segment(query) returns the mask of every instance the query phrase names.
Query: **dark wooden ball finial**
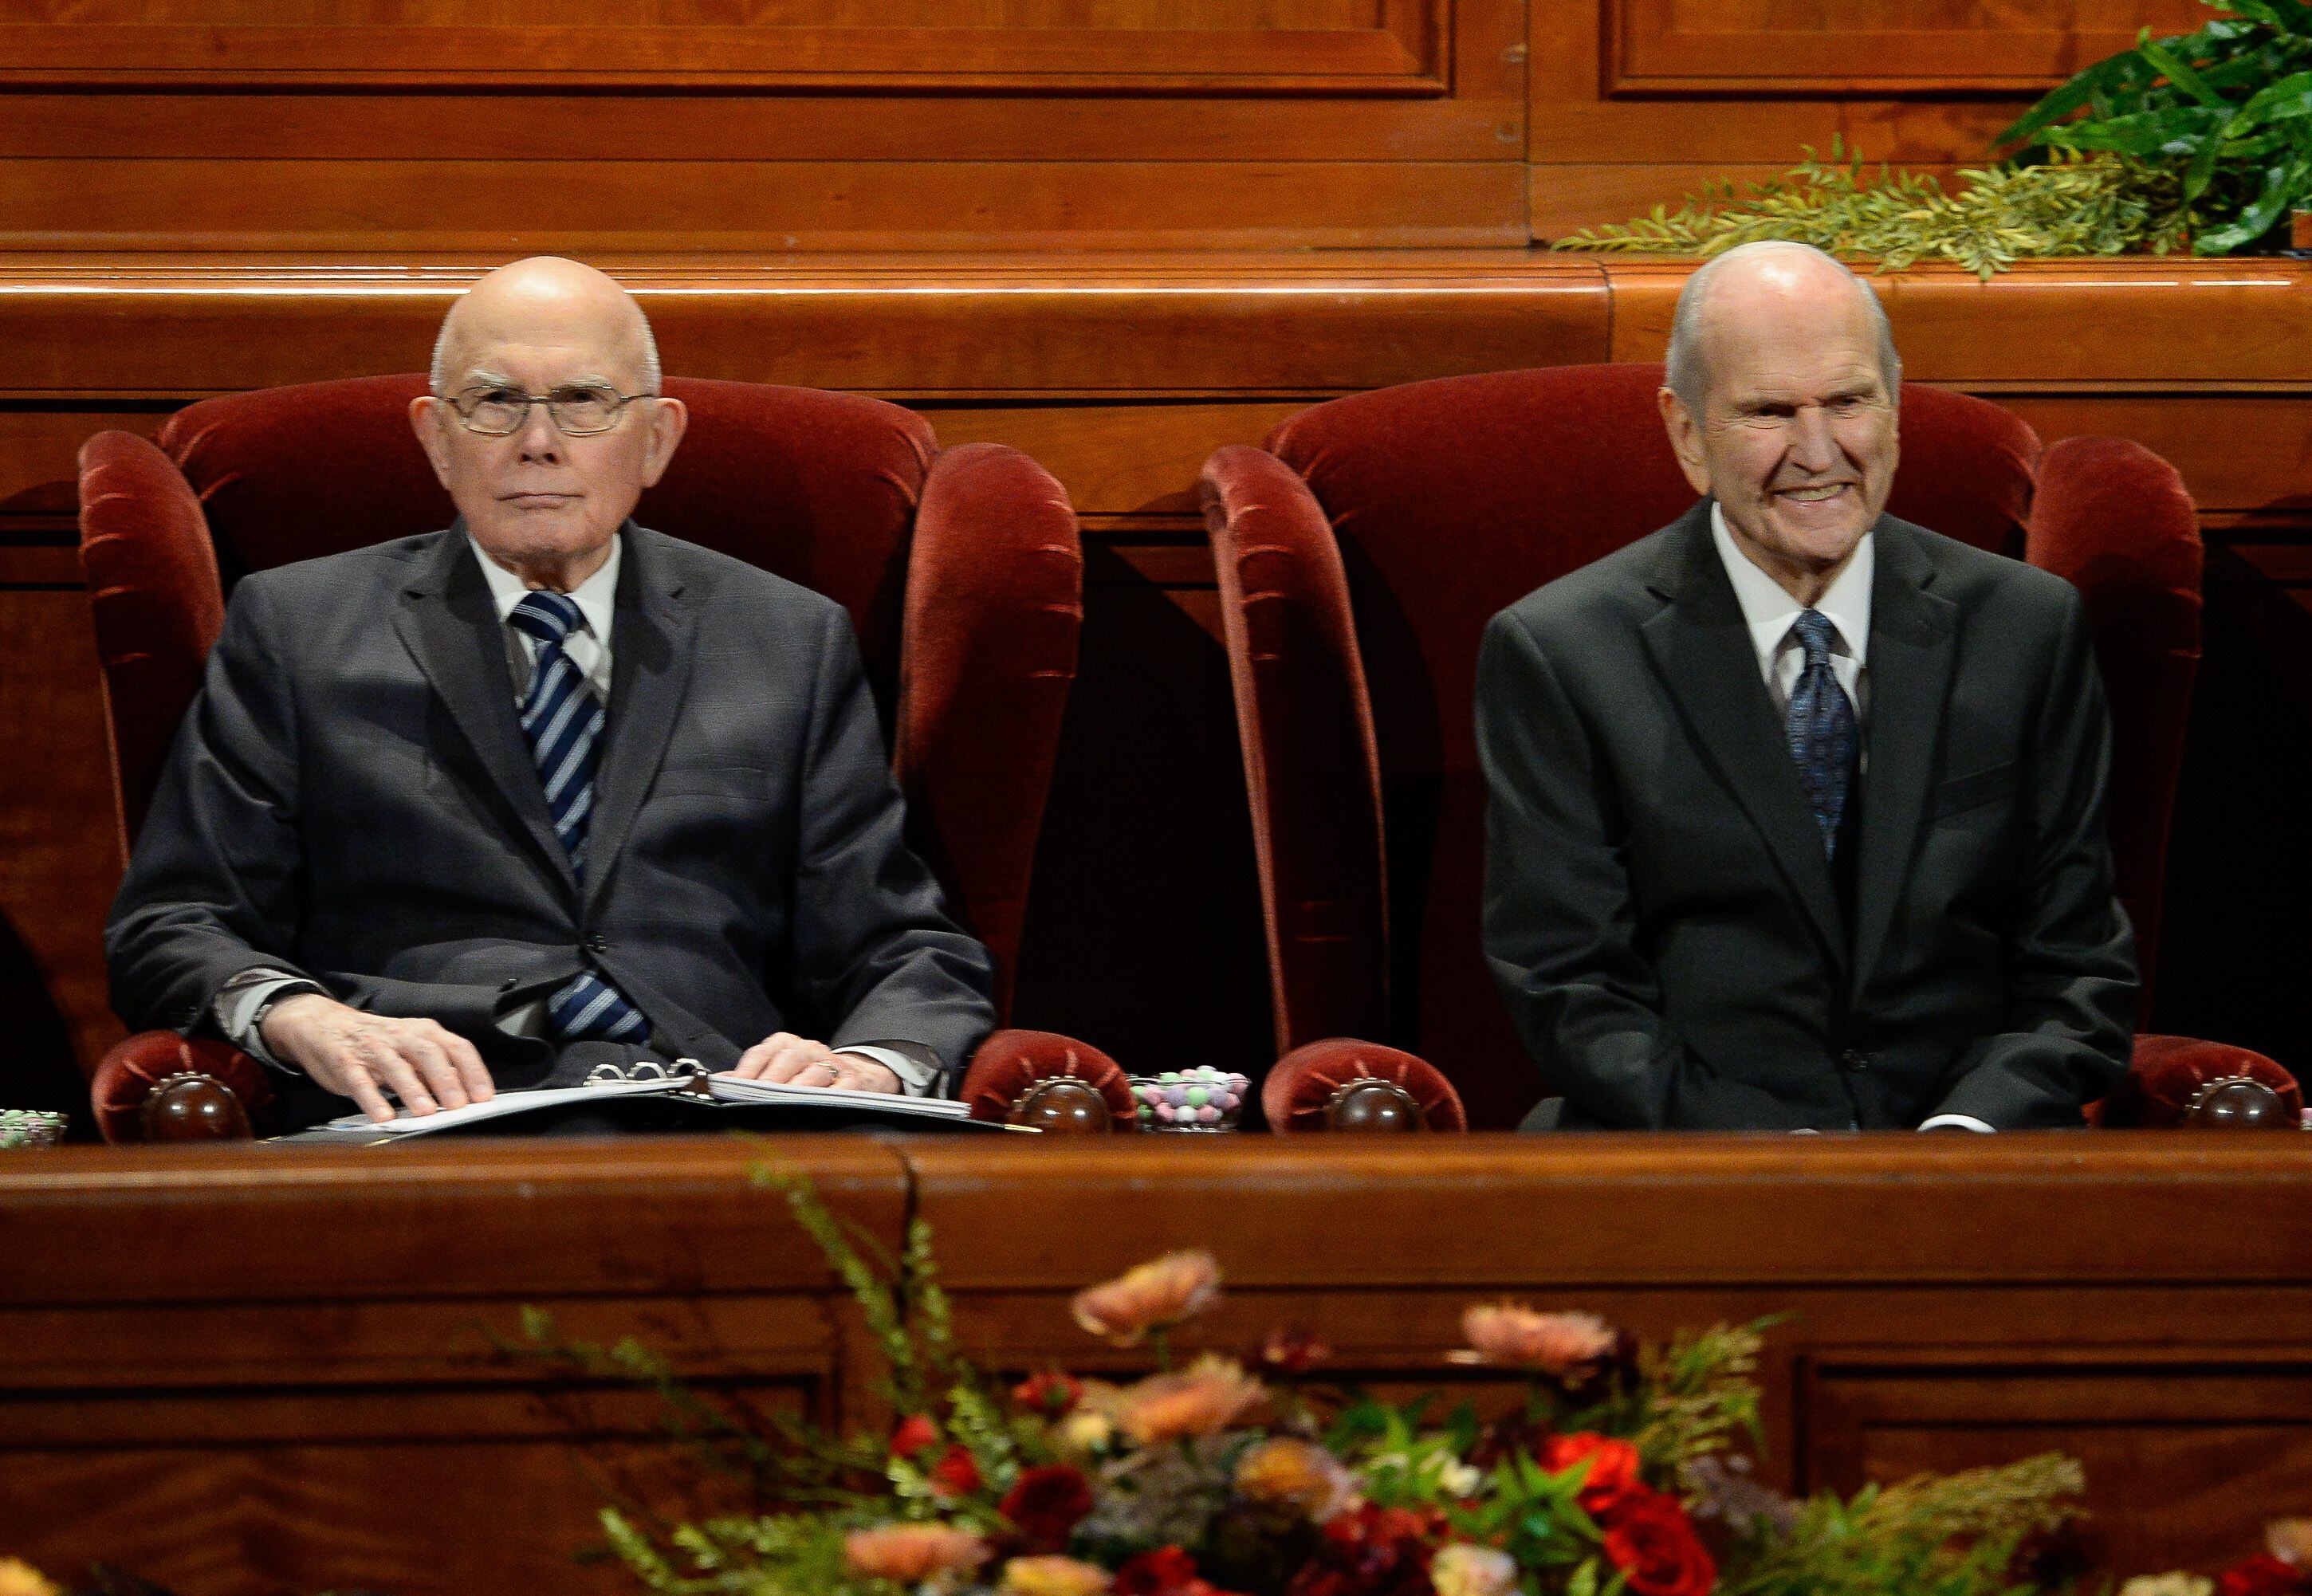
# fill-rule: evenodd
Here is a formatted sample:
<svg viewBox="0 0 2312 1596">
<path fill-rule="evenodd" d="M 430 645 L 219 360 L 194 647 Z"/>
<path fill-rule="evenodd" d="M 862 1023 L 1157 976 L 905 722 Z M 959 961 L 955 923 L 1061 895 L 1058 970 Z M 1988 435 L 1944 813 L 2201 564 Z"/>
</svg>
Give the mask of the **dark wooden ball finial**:
<svg viewBox="0 0 2312 1596">
<path fill-rule="evenodd" d="M 2279 1093 L 2264 1083 L 2244 1074 L 2211 1080 L 2195 1092 L 2185 1109 L 2181 1123 L 2191 1128 L 2255 1129 L 2290 1129 L 2298 1127 Z"/>
<path fill-rule="evenodd" d="M 1048 1134 L 1067 1135 L 1105 1134 L 1114 1127 L 1114 1114 L 1104 1094 L 1090 1083 L 1068 1075 L 1036 1081 L 1021 1096 L 1006 1116 L 1007 1123 L 1035 1128 Z"/>
<path fill-rule="evenodd" d="M 146 1140 L 159 1143 L 211 1140 L 248 1140 L 253 1135 L 247 1115 L 239 1100 L 223 1084 L 207 1074 L 191 1072 L 167 1075 L 155 1082 L 141 1109 L 140 1118 Z"/>
<path fill-rule="evenodd" d="M 1333 1131 L 1362 1133 L 1414 1132 L 1427 1129 L 1426 1121 L 1417 1102 L 1402 1087 L 1378 1078 L 1362 1078 L 1348 1082 L 1334 1092 L 1325 1109 L 1327 1127 Z"/>
</svg>

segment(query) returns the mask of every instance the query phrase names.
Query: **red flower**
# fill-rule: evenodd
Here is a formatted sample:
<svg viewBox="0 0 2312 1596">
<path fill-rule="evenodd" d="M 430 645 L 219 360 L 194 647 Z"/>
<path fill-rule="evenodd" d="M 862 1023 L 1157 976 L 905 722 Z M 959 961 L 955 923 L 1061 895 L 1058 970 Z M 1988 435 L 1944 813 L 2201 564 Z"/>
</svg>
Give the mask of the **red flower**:
<svg viewBox="0 0 2312 1596">
<path fill-rule="evenodd" d="M 1632 1443 L 1587 1432 L 1547 1436 L 1538 1451 L 1537 1460 L 1549 1473 L 1562 1473 L 1586 1460 L 1590 1468 L 1576 1497 L 1582 1509 L 1594 1517 L 1604 1517 L 1631 1490 L 1643 1488 L 1639 1475 L 1639 1454 Z"/>
<path fill-rule="evenodd" d="M 1429 1565 L 1444 1525 L 1437 1511 L 1384 1508 L 1367 1503 L 1333 1516 L 1323 1527 L 1316 1554 L 1286 1587 L 1286 1596 L 1432 1596 Z"/>
<path fill-rule="evenodd" d="M 889 1450 L 894 1457 L 912 1459 L 938 1442 L 936 1427 L 928 1416 L 919 1414 L 909 1416 L 901 1422 L 893 1434 Z"/>
<path fill-rule="evenodd" d="M 1608 1559 L 1623 1573 L 1632 1596 L 1708 1596 L 1716 1581 L 1716 1566 L 1682 1508 L 1672 1499 L 1634 1483 L 1612 1505 L 1603 1526 L 1602 1544 Z"/>
<path fill-rule="evenodd" d="M 998 1508 L 1035 1549 L 1054 1553 L 1064 1549 L 1074 1526 L 1091 1512 L 1094 1504 L 1091 1487 L 1081 1470 L 1065 1464 L 1051 1464 L 1023 1469 Z"/>
<path fill-rule="evenodd" d="M 947 1497 L 967 1495 L 980 1489 L 984 1482 L 970 1451 L 961 1444 L 950 1443 L 926 1474 L 934 1495 Z"/>
<path fill-rule="evenodd" d="M 2312 1580 L 2286 1562 L 2268 1554 L 2258 1554 L 2220 1574 L 2217 1583 L 2218 1596 L 2293 1596 L 2312 1587 Z"/>
<path fill-rule="evenodd" d="M 1137 1555 L 1119 1567 L 1109 1589 L 1110 1596 L 1230 1596 L 1197 1575 L 1193 1557 L 1176 1545 Z"/>
<path fill-rule="evenodd" d="M 1073 1410 L 1082 1399 L 1083 1389 L 1080 1381 L 1064 1372 L 1045 1372 L 1037 1373 L 1014 1388 L 1011 1395 L 1017 1405 L 1048 1417 L 1059 1417 Z"/>
</svg>

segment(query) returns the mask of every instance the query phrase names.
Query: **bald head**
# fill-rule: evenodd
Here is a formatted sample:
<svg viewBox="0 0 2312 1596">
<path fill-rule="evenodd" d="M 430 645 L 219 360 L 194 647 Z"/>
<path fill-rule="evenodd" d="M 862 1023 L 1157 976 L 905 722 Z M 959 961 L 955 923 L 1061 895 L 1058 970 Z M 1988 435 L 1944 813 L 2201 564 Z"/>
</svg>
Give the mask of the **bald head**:
<svg viewBox="0 0 2312 1596">
<path fill-rule="evenodd" d="M 682 436 L 687 417 L 679 400 L 660 397 L 660 363 L 647 320 L 630 294 L 602 272 L 568 259 L 534 257 L 489 273 L 455 303 L 445 319 L 434 351 L 428 394 L 413 400 L 409 415 L 418 440 L 482 553 L 532 586 L 571 592 L 606 563 L 618 531 L 645 490 L 659 480 Z"/>
<path fill-rule="evenodd" d="M 1889 397 L 1898 397 L 1902 365 L 1884 310 L 1871 288 L 1844 265 L 1815 246 L 1791 241 L 1763 241 L 1741 245 L 1712 259 L 1690 276 L 1677 301 L 1667 360 L 1666 385 L 1697 416 L 1703 411 L 1713 375 L 1719 332 L 1728 324 L 1747 325 L 1763 317 L 1813 319 L 1818 321 L 1859 318 L 1863 336 L 1876 347 L 1879 370 Z"/>
<path fill-rule="evenodd" d="M 582 263 L 555 257 L 534 257 L 490 271 L 452 305 L 439 331 L 430 372 L 430 387 L 437 397 L 455 391 L 471 379 L 476 352 L 501 345 L 546 345 L 596 350 L 620 369 L 591 373 L 625 393 L 657 391 L 661 381 L 659 356 L 649 323 L 631 294 L 609 276 Z"/>
</svg>

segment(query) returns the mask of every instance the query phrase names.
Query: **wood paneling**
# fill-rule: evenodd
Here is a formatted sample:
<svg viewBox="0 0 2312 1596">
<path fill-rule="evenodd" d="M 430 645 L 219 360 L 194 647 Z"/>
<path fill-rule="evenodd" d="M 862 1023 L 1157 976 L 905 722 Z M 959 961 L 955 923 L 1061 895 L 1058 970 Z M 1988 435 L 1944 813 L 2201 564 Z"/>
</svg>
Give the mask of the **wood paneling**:
<svg viewBox="0 0 2312 1596">
<path fill-rule="evenodd" d="M 723 1141 L 624 1146 L 475 1144 L 398 1150 L 390 1166 L 262 1149 L 140 1155 L 135 1173 L 105 1153 L 15 1162 L 0 1173 L 0 1247 L 12 1261 L 0 1292 L 0 1541 L 66 1575 L 101 1559 L 197 1596 L 355 1587 L 442 1596 L 483 1589 L 617 1592 L 630 1584 L 614 1567 L 573 1561 L 601 1542 L 594 1510 L 613 1500 L 696 1511 L 695 1472 L 660 1436 L 654 1404 L 628 1390 L 565 1379 L 495 1353 L 492 1336 L 518 1339 L 523 1306 L 549 1309 L 565 1334 L 604 1343 L 639 1335 L 713 1396 L 873 1421 L 857 1322 L 845 1296 L 776 1193 L 750 1183 L 749 1149 Z M 808 1171 L 832 1207 L 886 1248 L 898 1243 L 906 1200 L 900 1161 L 871 1142 L 832 1142 L 779 1152 Z"/>
<path fill-rule="evenodd" d="M 2094 1522 L 2118 1572 L 2232 1560 L 2312 1466 L 2312 1137 L 2132 1134 L 1997 1138 L 1447 1138 L 1371 1142 L 786 1138 L 770 1148 L 887 1245 L 912 1215 L 931 1220 L 961 1341 L 994 1368 L 1145 1366 L 1089 1343 L 1066 1311 L 1075 1289 L 1169 1246 L 1211 1246 L 1229 1276 L 1222 1307 L 1184 1332 L 1188 1347 L 1251 1348 L 1276 1326 L 1316 1329 L 1335 1350 L 1325 1374 L 1400 1392 L 1439 1384 L 1495 1403 L 1514 1388 L 1447 1361 L 1467 1304 L 1503 1296 L 1602 1312 L 1642 1335 L 1780 1313 L 1762 1375 L 1773 1480 L 1838 1486 L 2062 1448 L 2088 1460 Z M 747 1179 L 758 1151 L 724 1140 L 669 1138 L 589 1144 L 468 1142 L 382 1150 L 83 1150 L 0 1163 L 0 1543 L 62 1574 L 101 1557 L 195 1596 L 355 1587 L 408 1592 L 626 1589 L 622 1574 L 570 1560 L 599 1541 L 592 1508 L 630 1495 L 670 1510 L 696 1502 L 633 1395 L 495 1357 L 483 1328 L 511 1331 L 525 1302 L 552 1309 L 567 1333 L 603 1342 L 635 1334 L 708 1392 L 871 1428 L 880 1423 L 858 1322 L 777 1197 Z"/>
<path fill-rule="evenodd" d="M 830 0 L 781 8 L 778 19 L 732 22 L 728 5 L 670 0 L 639 5 L 597 0 L 578 22 L 509 19 L 503 6 L 455 0 L 416 5 L 250 4 L 250 0 L 136 0 L 136 4 L 32 5 L 33 17 L 0 26 L 0 81 L 105 84 L 187 83 L 206 87 L 293 84 L 530 87 L 707 85 L 761 90 L 1060 89 L 1071 91 L 1442 95 L 1452 0 L 1110 0 L 1090 6 L 1061 0 L 924 0 L 903 5 Z"/>
<path fill-rule="evenodd" d="M 1848 93 L 2043 90 L 2100 57 L 2129 48 L 2142 25 L 2159 33 L 2190 31 L 2206 17 L 2191 0 L 2041 0 L 2022 9 L 1998 0 L 1606 0 L 1610 38 L 1608 88 L 1613 93 Z"/>
</svg>

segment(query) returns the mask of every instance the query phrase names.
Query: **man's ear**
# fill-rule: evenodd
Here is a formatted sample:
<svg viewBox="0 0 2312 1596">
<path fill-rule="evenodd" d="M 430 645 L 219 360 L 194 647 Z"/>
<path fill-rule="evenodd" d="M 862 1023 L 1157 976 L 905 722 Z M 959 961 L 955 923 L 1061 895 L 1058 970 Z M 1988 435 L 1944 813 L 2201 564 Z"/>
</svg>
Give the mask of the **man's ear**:
<svg viewBox="0 0 2312 1596">
<path fill-rule="evenodd" d="M 1687 482 L 1698 495 L 1708 495 L 1712 492 L 1710 476 L 1703 447 L 1700 424 L 1680 397 L 1666 385 L 1658 390 L 1658 403 L 1672 449 Z"/>
<path fill-rule="evenodd" d="M 687 408 L 680 400 L 661 397 L 650 401 L 649 436 L 642 473 L 644 487 L 654 487 L 664 474 L 687 429 Z"/>
<path fill-rule="evenodd" d="M 449 486 L 449 460 L 447 441 L 442 434 L 446 420 L 444 401 L 429 393 L 412 399 L 407 414 L 415 434 L 436 474 L 445 487 Z"/>
</svg>

